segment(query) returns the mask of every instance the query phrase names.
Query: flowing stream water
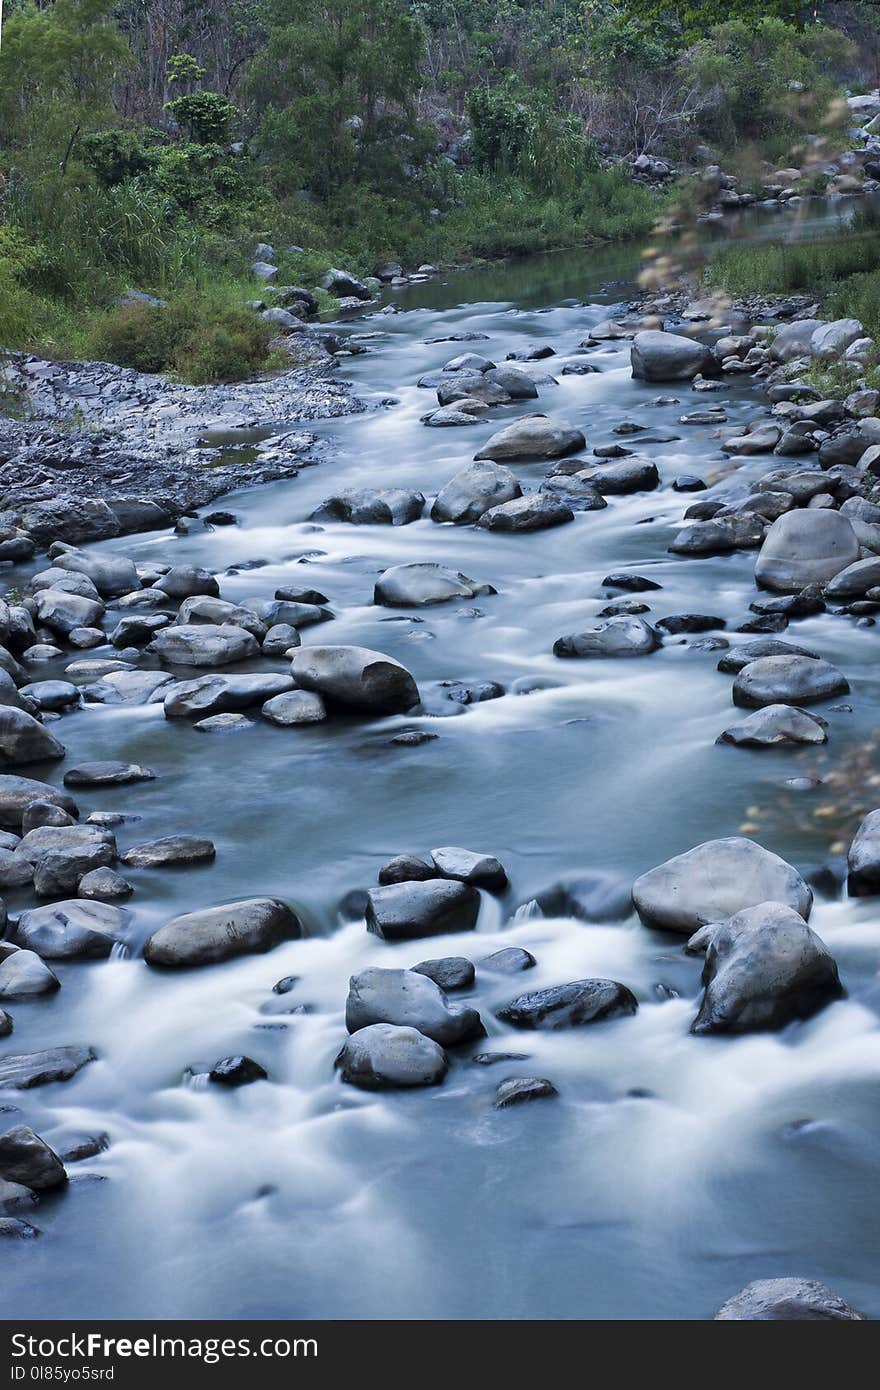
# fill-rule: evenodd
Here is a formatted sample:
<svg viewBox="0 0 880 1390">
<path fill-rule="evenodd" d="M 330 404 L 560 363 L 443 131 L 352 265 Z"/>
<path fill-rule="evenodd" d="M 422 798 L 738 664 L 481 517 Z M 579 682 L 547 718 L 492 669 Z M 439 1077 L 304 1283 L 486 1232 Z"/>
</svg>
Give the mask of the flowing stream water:
<svg viewBox="0 0 880 1390">
<path fill-rule="evenodd" d="M 433 714 L 203 735 L 152 705 L 86 706 L 53 726 L 77 761 L 105 756 L 145 763 L 159 774 L 151 784 L 79 794 L 81 810 L 125 810 L 141 818 L 119 828 L 120 846 L 174 832 L 205 833 L 218 845 L 213 866 L 138 874 L 132 950 L 101 963 L 61 964 L 58 996 L 15 1006 L 15 1053 L 76 1041 L 94 1045 L 100 1058 L 69 1083 L 2 1097 L 51 1142 L 106 1129 L 112 1144 L 99 1158 L 73 1167 L 71 1189 L 39 1206 L 40 1242 L 4 1242 L 1 1270 L 6 1313 L 24 1317 L 683 1318 L 705 1318 L 750 1279 L 791 1273 L 823 1279 L 868 1315 L 880 1316 L 876 1174 L 880 1150 L 877 903 L 819 891 L 812 924 L 837 958 L 848 996 L 803 1025 L 732 1039 L 689 1037 L 701 970 L 681 944 L 615 911 L 636 874 L 703 840 L 748 831 L 806 873 L 842 861 L 830 848 L 854 828 L 846 796 L 812 781 L 846 765 L 855 805 L 873 805 L 871 740 L 880 703 L 877 629 L 826 614 L 792 625 L 787 636 L 839 665 L 853 685 L 846 709 L 819 708 L 831 724 L 828 749 L 748 752 L 714 744 L 735 713 L 716 655 L 674 638 L 643 660 L 558 661 L 553 639 L 586 626 L 612 596 L 600 583 L 611 570 L 637 570 L 659 582 L 648 619 L 688 612 L 719 614 L 735 630 L 754 596 L 754 551 L 690 561 L 666 553 L 690 498 L 669 488 L 677 474 L 699 473 L 724 497 L 741 495 L 773 459 L 724 460 L 710 426 L 680 425 L 682 413 L 723 403 L 731 425 L 744 424 L 766 405 L 749 380 L 730 378 L 711 396 L 633 381 L 625 341 L 590 354 L 597 375 L 560 375 L 589 328 L 631 298 L 639 248 L 561 254 L 438 278 L 400 293 L 398 315 L 365 320 L 359 330 L 379 334 L 342 371 L 368 400 L 396 403 L 317 427 L 333 444 L 332 462 L 230 498 L 241 524 L 179 537 L 157 532 L 105 544 L 140 561 L 200 564 L 218 573 L 223 598 L 247 604 L 286 584 L 322 589 L 337 617 L 303 638 L 376 647 L 402 660 L 439 709 L 440 680 L 499 681 L 504 697 Z M 538 408 L 581 427 L 590 445 L 612 443 L 617 422 L 634 419 L 668 443 L 623 442 L 656 459 L 664 484 L 547 532 L 508 536 L 422 521 L 397 529 L 307 522 L 321 499 L 350 486 L 415 487 L 432 496 L 505 421 Z M 349 975 L 368 964 L 406 966 L 433 955 L 483 956 L 502 945 L 523 945 L 538 958 L 528 977 L 480 974 L 472 995 L 490 1037 L 456 1057 L 444 1086 L 407 1093 L 361 1093 L 334 1075 Z M 449 843 L 494 853 L 509 870 L 510 892 L 485 899 L 477 933 L 387 945 L 338 908 L 347 893 L 371 886 L 384 859 Z M 266 954 L 177 974 L 150 971 L 137 949 L 171 915 L 250 894 L 285 897 L 299 910 L 309 935 Z M 495 359 L 541 341 L 557 351 L 539 401 L 497 408 L 471 428 L 427 429 L 419 421 L 435 400 L 415 379 L 470 347 Z M 554 1033 L 513 1033 L 492 1011 L 519 991 L 590 976 L 620 979 L 640 998 L 636 1017 Z M 410 613 L 374 606 L 373 582 L 386 566 L 433 559 L 495 586 L 497 595 Z M 545 917 L 528 904 L 556 882 L 592 876 L 596 923 Z M 184 1074 L 237 1051 L 258 1058 L 271 1080 L 234 1091 L 186 1082 Z M 499 1112 L 491 1099 L 506 1075 L 549 1076 L 560 1099 Z M 486 1047 L 526 1053 L 528 1060 L 482 1068 L 468 1058 Z M 440 737 L 413 748 L 389 744 L 400 729 L 428 729 Z M 425 341 L 465 331 L 488 335 L 474 344 Z M 545 466 L 515 466 L 524 483 L 541 479 Z M 282 997 L 271 986 L 291 974 L 299 983 Z M 757 230 L 779 235 L 780 215 Z"/>
</svg>

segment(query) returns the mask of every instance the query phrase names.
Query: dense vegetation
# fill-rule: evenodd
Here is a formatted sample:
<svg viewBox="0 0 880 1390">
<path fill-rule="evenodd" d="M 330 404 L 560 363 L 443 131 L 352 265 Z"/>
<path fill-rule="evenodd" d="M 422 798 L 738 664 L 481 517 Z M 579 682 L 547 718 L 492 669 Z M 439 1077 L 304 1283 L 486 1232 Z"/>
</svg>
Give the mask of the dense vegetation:
<svg viewBox="0 0 880 1390">
<path fill-rule="evenodd" d="M 409 264 L 513 253 L 635 234 L 649 228 L 660 205 L 659 194 L 633 181 L 619 160 L 651 151 L 684 161 L 703 142 L 732 157 L 752 144 L 778 158 L 819 121 L 837 87 L 876 63 L 877 39 L 862 6 L 827 6 L 829 25 L 776 5 L 761 19 L 748 4 L 652 15 L 650 4 L 543 0 L 110 0 L 6 0 L 0 51 L 0 344 L 62 355 L 97 355 L 198 380 L 233 378 L 269 362 L 269 329 L 245 305 L 258 293 L 247 269 L 258 240 L 282 247 L 281 282 L 311 285 L 334 262 L 364 274 L 385 259 Z M 167 307 L 115 302 L 127 288 L 157 295 Z"/>
</svg>

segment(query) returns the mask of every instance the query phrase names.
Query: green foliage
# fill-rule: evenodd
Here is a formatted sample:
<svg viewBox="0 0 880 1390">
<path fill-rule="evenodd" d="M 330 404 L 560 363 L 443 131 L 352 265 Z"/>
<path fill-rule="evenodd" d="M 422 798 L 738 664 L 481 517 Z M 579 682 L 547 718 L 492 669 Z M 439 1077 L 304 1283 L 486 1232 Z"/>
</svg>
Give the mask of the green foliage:
<svg viewBox="0 0 880 1390">
<path fill-rule="evenodd" d="M 83 161 L 104 187 L 112 187 L 128 179 L 147 173 L 155 167 L 159 148 L 163 138 L 161 132 L 144 129 L 110 129 L 89 132 L 80 139 L 80 148 Z"/>
<path fill-rule="evenodd" d="M 535 189 L 558 193 L 573 189 L 599 168 L 595 145 L 585 134 L 582 124 L 573 117 L 558 114 L 543 103 L 529 107 L 502 89 L 476 89 L 468 99 L 468 114 L 471 125 L 471 158 L 479 171 L 519 176 Z"/>
<path fill-rule="evenodd" d="M 167 103 L 166 107 L 172 114 L 179 126 L 186 131 L 191 142 L 209 145 L 223 145 L 231 139 L 233 128 L 239 118 L 239 111 L 227 98 L 216 92 L 199 91 L 183 95 Z"/>
<path fill-rule="evenodd" d="M 880 269 L 880 237 L 850 233 L 839 238 L 788 243 L 759 243 L 732 248 L 719 254 L 709 267 L 712 283 L 735 295 L 807 293 L 819 295 L 836 288 L 841 281 Z"/>
<path fill-rule="evenodd" d="M 189 291 L 163 308 L 139 303 L 125 304 L 110 310 L 95 323 L 91 338 L 99 357 L 145 372 L 175 372 L 190 382 L 230 381 L 249 376 L 269 365 L 269 345 L 273 330 L 251 310 L 238 304 L 226 302 L 218 294 L 199 295 Z"/>
<path fill-rule="evenodd" d="M 674 8 L 674 19 L 683 43 L 703 37 L 708 29 L 724 23 L 732 18 L 752 28 L 758 27 L 764 19 L 773 18 L 800 26 L 807 22 L 825 7 L 821 0 L 814 0 L 814 4 L 805 4 L 796 0 L 727 0 L 687 0 Z M 661 23 L 668 24 L 670 20 L 670 8 L 665 0 L 624 0 L 623 7 L 626 13 L 646 24 Z"/>
</svg>

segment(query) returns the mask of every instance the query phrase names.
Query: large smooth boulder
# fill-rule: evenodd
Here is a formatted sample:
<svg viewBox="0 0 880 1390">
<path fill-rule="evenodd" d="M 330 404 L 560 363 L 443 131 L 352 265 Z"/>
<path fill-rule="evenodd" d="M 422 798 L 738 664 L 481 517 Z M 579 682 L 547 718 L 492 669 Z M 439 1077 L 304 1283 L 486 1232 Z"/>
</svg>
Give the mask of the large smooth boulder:
<svg viewBox="0 0 880 1390">
<path fill-rule="evenodd" d="M 60 987 L 60 982 L 53 972 L 35 952 L 15 947 L 9 943 L 0 942 L 0 1000 L 37 998 L 57 991 Z"/>
<path fill-rule="evenodd" d="M 778 703 L 796 705 L 825 700 L 849 692 L 849 683 L 839 670 L 826 661 L 802 656 L 777 655 L 760 658 L 743 667 L 734 680 L 732 690 L 733 702 L 740 707 L 755 708 Z"/>
<path fill-rule="evenodd" d="M 880 586 L 880 556 L 875 555 L 855 562 L 839 572 L 826 584 L 825 591 L 826 597 L 833 600 L 845 600 L 864 597 L 869 589 Z"/>
<path fill-rule="evenodd" d="M 329 705 L 356 712 L 379 715 L 402 713 L 419 703 L 420 695 L 415 680 L 407 669 L 393 658 L 377 651 L 353 645 L 303 647 L 294 653 L 291 663 L 291 672 L 298 687 L 318 693 Z"/>
<path fill-rule="evenodd" d="M 98 959 L 109 957 L 114 944 L 123 939 L 130 914 L 108 904 L 89 900 L 71 899 L 23 912 L 17 924 L 16 939 L 23 948 L 34 951 L 47 960 Z"/>
<path fill-rule="evenodd" d="M 537 414 L 518 419 L 494 434 L 475 456 L 475 460 L 489 459 L 495 461 L 557 458 L 578 452 L 587 446 L 585 437 L 581 431 L 560 420 Z"/>
<path fill-rule="evenodd" d="M 812 891 L 794 868 L 781 858 L 751 840 L 740 837 L 730 837 L 706 842 L 661 864 L 638 877 L 633 886 L 633 904 L 645 926 L 691 935 L 703 925 L 725 919 L 746 908 L 770 901 L 779 902 L 793 909 L 806 919 L 812 907 Z"/>
<path fill-rule="evenodd" d="M 853 318 L 842 318 L 825 324 L 815 329 L 810 338 L 810 355 L 821 360 L 833 360 L 840 357 L 850 345 L 864 336 L 864 328 L 860 321 Z"/>
<path fill-rule="evenodd" d="M 44 824 L 26 832 L 17 850 L 17 854 L 32 863 L 34 886 L 38 896 L 55 897 L 75 892 L 80 878 L 93 869 L 110 866 L 115 862 L 117 854 L 114 836 L 109 830 L 91 825 L 60 825 Z"/>
<path fill-rule="evenodd" d="M 581 632 L 561 637 L 553 645 L 554 656 L 568 658 L 600 658 L 631 657 L 649 654 L 659 647 L 660 639 L 652 627 L 637 616 L 615 616 L 598 622 Z"/>
<path fill-rule="evenodd" d="M 174 665 L 214 668 L 230 664 L 259 655 L 259 646 L 253 634 L 233 624 L 212 625 L 208 624 L 183 624 L 166 627 L 154 637 L 152 647 L 162 661 Z"/>
<path fill-rule="evenodd" d="M 267 630 L 267 624 L 249 607 L 235 604 L 213 596 L 200 594 L 184 599 L 178 610 L 178 625 L 189 625 L 201 623 L 212 625 L 234 625 L 252 633 L 258 640 L 262 640 Z M 145 598 L 160 591 L 146 591 L 140 591 Z"/>
<path fill-rule="evenodd" d="M 478 1011 L 463 1004 L 449 1004 L 439 986 L 426 975 L 412 970 L 369 967 L 352 976 L 345 1011 L 345 1022 L 350 1034 L 374 1023 L 387 1023 L 415 1028 L 442 1046 L 452 1046 L 483 1035 L 483 1028 Z"/>
<path fill-rule="evenodd" d="M 344 1081 L 367 1090 L 393 1089 L 435 1085 L 441 1083 L 448 1068 L 448 1060 L 441 1046 L 414 1028 L 383 1023 L 377 1023 L 361 1029 L 349 1038 L 337 1056 L 336 1064 Z"/>
<path fill-rule="evenodd" d="M 508 468 L 490 461 L 472 462 L 454 475 L 438 494 L 432 506 L 430 516 L 436 522 L 450 522 L 459 525 L 476 523 L 488 509 L 522 496 L 520 484 Z"/>
<path fill-rule="evenodd" d="M 216 854 L 215 845 L 210 839 L 189 835 L 173 835 L 163 837 L 131 847 L 121 857 L 123 863 L 130 867 L 145 868 L 167 867 L 172 865 L 183 866 L 214 861 Z"/>
<path fill-rule="evenodd" d="M 24 710 L 10 705 L 0 705 L 0 766 L 16 766 L 46 760 L 56 760 L 65 757 L 65 747 L 44 725 Z"/>
<path fill-rule="evenodd" d="M 502 892 L 508 885 L 507 873 L 498 859 L 493 856 L 458 847 L 448 846 L 431 850 L 431 857 L 438 873 L 442 877 L 467 883 L 494 892 Z"/>
<path fill-rule="evenodd" d="M 472 886 L 458 881 L 433 879 L 425 881 L 406 881 L 372 889 L 367 896 L 366 918 L 368 930 L 388 941 L 408 940 L 431 935 L 474 930 L 479 912 L 480 898 L 478 890 Z"/>
<path fill-rule="evenodd" d="M 397 526 L 409 524 L 421 516 L 425 501 L 424 495 L 419 492 L 399 489 L 361 489 L 346 491 L 327 498 L 312 513 L 310 519 L 316 521 L 337 521 L 355 524 L 376 524 Z"/>
<path fill-rule="evenodd" d="M 420 607 L 438 604 L 457 599 L 470 599 L 495 592 L 491 585 L 472 580 L 460 572 L 454 571 L 434 562 L 419 562 L 398 565 L 386 570 L 375 584 L 373 601 L 379 605 L 395 607 Z"/>
<path fill-rule="evenodd" d="M 774 336 L 769 349 L 772 358 L 780 363 L 811 355 L 811 341 L 816 330 L 825 326 L 825 321 L 817 319 L 804 319 L 782 326 Z"/>
<path fill-rule="evenodd" d="M 710 349 L 701 343 L 685 336 L 654 330 L 638 332 L 633 339 L 630 356 L 633 377 L 644 381 L 665 382 L 691 380 L 699 374 L 715 374 L 717 369 L 716 363 Z"/>
<path fill-rule="evenodd" d="M 688 941 L 689 954 L 706 950 L 702 979 L 704 995 L 691 1031 L 696 1034 L 735 1033 L 781 1028 L 793 1020 L 807 1018 L 843 994 L 836 964 L 824 943 L 794 909 L 774 900 L 744 909 L 723 922 L 707 924 Z"/>
<path fill-rule="evenodd" d="M 190 967 L 219 962 L 241 955 L 266 952 L 283 940 L 298 938 L 301 934 L 301 926 L 296 915 L 287 904 L 276 899 L 252 898 L 184 914 L 174 918 L 149 936 L 144 948 L 144 958 L 148 964 L 168 968 Z"/>
<path fill-rule="evenodd" d="M 807 744 L 822 744 L 827 742 L 827 723 L 819 717 L 793 706 L 782 704 L 772 704 L 757 710 L 740 722 L 729 727 L 718 736 L 717 742 L 741 747 L 760 748 Z"/>
<path fill-rule="evenodd" d="M 61 637 L 68 637 L 73 630 L 80 627 L 100 628 L 104 612 L 104 606 L 102 602 L 56 588 L 41 589 L 34 596 L 34 608 L 37 621 Z"/>
<path fill-rule="evenodd" d="M 574 520 L 574 512 L 565 500 L 542 493 L 531 493 L 491 507 L 480 515 L 477 525 L 491 531 L 521 533 L 551 528 Z"/>
<path fill-rule="evenodd" d="M 485 375 L 487 382 L 494 384 L 503 390 L 511 400 L 531 399 L 538 397 L 538 390 L 535 383 L 528 373 L 507 363 L 488 368 Z"/>
<path fill-rule="evenodd" d="M 139 588 L 139 579 L 134 562 L 129 557 L 71 549 L 54 557 L 53 564 L 55 568 L 87 576 L 102 597 L 109 597 L 131 593 Z"/>
<path fill-rule="evenodd" d="M 23 1090 L 72 1079 L 83 1067 L 97 1059 L 97 1055 L 93 1048 L 79 1045 L 55 1047 L 34 1053 L 0 1056 L 0 1089 L 6 1088 Z"/>
<path fill-rule="evenodd" d="M 599 467 L 582 470 L 576 477 L 593 485 L 601 495 L 624 495 L 640 491 L 649 491 L 659 487 L 660 477 L 656 464 L 651 460 L 636 455 Z"/>
<path fill-rule="evenodd" d="M 270 699 L 262 706 L 261 713 L 266 720 L 277 727 L 286 728 L 296 727 L 326 721 L 327 713 L 322 697 L 314 692 L 298 689 L 277 695 Z"/>
<path fill-rule="evenodd" d="M 523 1029 L 551 1030 L 594 1023 L 636 1013 L 638 1005 L 635 997 L 627 987 L 615 981 L 600 979 L 585 979 L 523 994 L 495 1012 L 502 1021 Z"/>
<path fill-rule="evenodd" d="M 868 896 L 880 893 L 880 808 L 868 813 L 861 822 L 848 852 L 848 889 L 851 896 Z"/>
<path fill-rule="evenodd" d="M 817 654 L 807 648 L 770 637 L 761 637 L 728 650 L 720 658 L 716 667 L 720 673 L 736 675 L 751 663 L 763 658 L 773 656 L 797 656 L 816 660 L 820 659 Z"/>
<path fill-rule="evenodd" d="M 783 593 L 796 593 L 813 583 L 824 584 L 859 560 L 859 541 L 847 517 L 833 510 L 814 510 L 801 508 L 785 513 L 772 523 L 756 560 L 755 579 L 760 587 Z"/>
<path fill-rule="evenodd" d="M 295 688 L 292 676 L 270 672 L 204 676 L 189 681 L 177 682 L 162 690 L 165 717 L 169 719 L 186 718 L 200 718 L 220 713 L 237 712 L 263 703 Z"/>
<path fill-rule="evenodd" d="M 201 568 L 187 565 L 173 566 L 151 586 L 172 598 L 180 600 L 197 595 L 204 595 L 219 597 L 219 584 L 216 578 L 211 572 Z"/>
<path fill-rule="evenodd" d="M 853 1308 L 827 1286 L 815 1280 L 796 1277 L 755 1280 L 724 1303 L 715 1316 L 715 1320 L 864 1320 L 864 1316 Z"/>
<path fill-rule="evenodd" d="M 28 1126 L 20 1124 L 0 1133 L 0 1176 L 8 1182 L 18 1183 L 34 1191 L 44 1191 L 61 1186 L 67 1181 L 67 1175 L 62 1161 L 49 1145 Z"/>
</svg>

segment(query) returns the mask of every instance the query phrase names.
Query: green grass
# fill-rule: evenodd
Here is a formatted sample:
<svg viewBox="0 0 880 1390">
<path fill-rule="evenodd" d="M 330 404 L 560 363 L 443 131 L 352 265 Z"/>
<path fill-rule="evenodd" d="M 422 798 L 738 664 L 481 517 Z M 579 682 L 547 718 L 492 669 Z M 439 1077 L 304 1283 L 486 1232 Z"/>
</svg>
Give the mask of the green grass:
<svg viewBox="0 0 880 1390">
<path fill-rule="evenodd" d="M 709 277 L 712 284 L 734 295 L 766 294 L 771 295 L 805 293 L 818 296 L 838 291 L 842 283 L 856 276 L 867 276 L 880 269 L 880 238 L 876 234 L 854 232 L 837 238 L 787 243 L 760 243 L 729 248 L 718 255 L 709 266 Z"/>
</svg>

